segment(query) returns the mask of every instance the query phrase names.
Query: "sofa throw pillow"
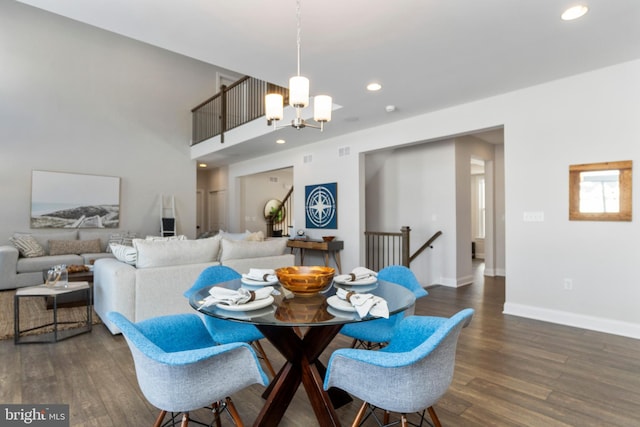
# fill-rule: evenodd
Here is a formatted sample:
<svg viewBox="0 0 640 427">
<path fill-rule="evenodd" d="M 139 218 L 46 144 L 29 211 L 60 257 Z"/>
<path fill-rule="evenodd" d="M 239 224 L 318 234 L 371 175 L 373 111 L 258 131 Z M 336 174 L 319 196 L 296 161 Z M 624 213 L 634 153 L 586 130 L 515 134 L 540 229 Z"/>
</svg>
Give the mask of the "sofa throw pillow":
<svg viewBox="0 0 640 427">
<path fill-rule="evenodd" d="M 121 233 L 114 233 L 110 234 L 107 244 L 107 253 L 111 252 L 111 244 L 116 244 L 123 245 L 133 247 L 132 240 L 137 237 L 137 233 L 127 232 L 123 232 Z"/>
<path fill-rule="evenodd" d="M 21 256 L 29 258 L 36 257 L 45 256 L 45 250 L 32 235 L 22 235 L 16 234 L 9 240 L 18 250 Z"/>
<path fill-rule="evenodd" d="M 119 261 L 135 266 L 137 261 L 137 251 L 134 247 L 120 244 L 116 243 L 111 243 L 109 246 L 111 252 L 115 257 Z"/>
<path fill-rule="evenodd" d="M 225 260 L 255 258 L 281 255 L 285 253 L 286 247 L 287 239 L 283 238 L 276 238 L 263 241 L 236 241 L 223 238 L 221 241 L 221 252 L 220 261 L 224 263 Z"/>
<path fill-rule="evenodd" d="M 68 229 L 61 229 L 63 230 L 48 231 L 40 233 L 26 233 L 28 234 L 32 234 L 34 238 L 38 241 L 45 251 L 46 255 L 50 255 L 49 250 L 48 244 L 49 240 L 77 240 L 78 236 L 78 230 L 76 229 L 66 230 Z"/>
<path fill-rule="evenodd" d="M 218 234 L 220 237 L 225 239 L 232 240 L 243 240 L 247 238 L 251 233 L 249 230 L 245 230 L 245 232 L 241 233 L 233 233 L 227 232 L 223 230 L 220 230 Z"/>
<path fill-rule="evenodd" d="M 105 229 L 88 229 L 80 228 L 78 231 L 78 240 L 89 240 L 98 239 L 100 240 L 101 252 L 107 252 L 108 248 L 108 241 L 112 231 Z"/>
<path fill-rule="evenodd" d="M 91 240 L 49 240 L 48 244 L 49 246 L 49 255 L 85 254 L 90 253 L 101 253 L 101 243 L 100 239 L 93 239 Z"/>
<path fill-rule="evenodd" d="M 265 241 L 264 234 L 262 231 L 256 231 L 258 232 L 253 232 L 248 234 L 244 239 L 244 240 L 249 241 Z"/>
<path fill-rule="evenodd" d="M 136 267 L 141 268 L 162 267 L 166 266 L 194 264 L 211 262 L 215 261 L 219 250 L 219 239 L 211 239 L 158 241 L 141 239 L 134 239 L 133 244 L 137 251 L 137 258 Z"/>
</svg>

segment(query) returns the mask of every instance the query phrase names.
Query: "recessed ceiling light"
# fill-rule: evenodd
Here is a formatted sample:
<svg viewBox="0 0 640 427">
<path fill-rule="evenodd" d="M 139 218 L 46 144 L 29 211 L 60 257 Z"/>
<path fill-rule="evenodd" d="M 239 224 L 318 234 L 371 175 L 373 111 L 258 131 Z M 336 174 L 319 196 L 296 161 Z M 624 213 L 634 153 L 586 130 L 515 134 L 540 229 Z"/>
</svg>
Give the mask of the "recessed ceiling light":
<svg viewBox="0 0 640 427">
<path fill-rule="evenodd" d="M 378 91 L 382 88 L 381 84 L 377 83 L 374 82 L 367 85 L 367 90 L 370 91 Z"/>
<path fill-rule="evenodd" d="M 283 139 L 279 139 L 275 141 L 277 142 L 275 143 L 280 144 L 284 144 L 287 142 Z"/>
<path fill-rule="evenodd" d="M 205 163 L 200 163 L 197 165 L 201 168 L 206 168 L 208 165 Z"/>
<path fill-rule="evenodd" d="M 565 10 L 561 16 L 561 19 L 567 21 L 578 19 L 584 15 L 588 12 L 588 7 L 584 5 L 576 5 Z"/>
</svg>

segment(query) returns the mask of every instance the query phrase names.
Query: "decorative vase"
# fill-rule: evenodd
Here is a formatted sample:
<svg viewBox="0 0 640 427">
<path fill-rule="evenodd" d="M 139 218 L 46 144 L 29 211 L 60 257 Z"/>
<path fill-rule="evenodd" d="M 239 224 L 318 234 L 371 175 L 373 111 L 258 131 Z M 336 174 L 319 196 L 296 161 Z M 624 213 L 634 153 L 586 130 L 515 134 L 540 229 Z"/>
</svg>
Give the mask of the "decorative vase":
<svg viewBox="0 0 640 427">
<path fill-rule="evenodd" d="M 66 265 L 63 264 L 54 266 L 48 270 L 45 285 L 49 287 L 66 288 L 68 287 L 68 271 Z"/>
</svg>

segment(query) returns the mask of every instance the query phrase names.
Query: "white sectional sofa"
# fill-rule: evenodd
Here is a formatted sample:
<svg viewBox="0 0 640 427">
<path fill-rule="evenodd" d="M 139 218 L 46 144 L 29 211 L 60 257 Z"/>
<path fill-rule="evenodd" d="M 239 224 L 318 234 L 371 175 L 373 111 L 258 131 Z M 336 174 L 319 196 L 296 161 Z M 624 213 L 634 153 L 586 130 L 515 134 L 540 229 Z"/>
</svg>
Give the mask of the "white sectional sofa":
<svg viewBox="0 0 640 427">
<path fill-rule="evenodd" d="M 16 243 L 0 246 L 0 290 L 17 288 L 37 285 L 43 283 L 43 271 L 55 265 L 61 264 L 72 265 L 84 265 L 101 258 L 112 258 L 112 254 L 107 252 L 107 247 L 110 237 L 117 231 L 105 229 L 63 229 L 55 230 L 15 233 L 13 238 Z M 28 249 L 18 250 L 15 244 L 22 246 L 27 245 Z M 28 242 L 27 237 L 33 238 Z"/>
<path fill-rule="evenodd" d="M 100 259 L 94 265 L 94 307 L 96 312 L 110 331 L 114 334 L 120 333 L 119 329 L 108 320 L 106 314 L 111 311 L 117 311 L 134 322 L 162 315 L 194 312 L 183 293 L 190 288 L 202 271 L 207 267 L 220 264 L 228 266 L 241 273 L 247 273 L 250 268 L 276 268 L 294 265 L 294 256 L 286 251 L 286 238 L 277 238 L 260 241 L 237 241 L 225 239 L 218 235 L 211 238 L 193 240 L 147 241 L 134 238 L 135 262 L 129 258 L 129 263 L 114 259 Z"/>
</svg>

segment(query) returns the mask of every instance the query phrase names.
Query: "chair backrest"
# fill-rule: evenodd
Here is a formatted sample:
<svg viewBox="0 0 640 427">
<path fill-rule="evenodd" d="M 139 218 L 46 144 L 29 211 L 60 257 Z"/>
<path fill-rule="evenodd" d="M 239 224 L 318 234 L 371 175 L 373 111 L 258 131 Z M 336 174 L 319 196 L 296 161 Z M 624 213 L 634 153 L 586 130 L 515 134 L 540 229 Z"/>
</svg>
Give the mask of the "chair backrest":
<svg viewBox="0 0 640 427">
<path fill-rule="evenodd" d="M 453 378 L 457 342 L 461 329 L 469 323 L 474 313 L 473 309 L 464 309 L 450 318 L 419 316 L 410 316 L 403 319 L 399 324 L 388 346 L 378 351 L 347 349 L 336 350 L 332 355 L 327 368 L 328 375 L 325 379 L 325 388 L 338 387 L 373 405 L 393 412 L 404 413 L 416 412 L 431 406 L 447 391 Z"/>
<path fill-rule="evenodd" d="M 190 298 L 192 294 L 205 287 L 241 278 L 242 276 L 236 271 L 226 266 L 218 265 L 209 267 L 203 270 L 192 286 L 183 294 L 186 298 Z"/>
<path fill-rule="evenodd" d="M 246 342 L 261 338 L 263 337 L 253 325 L 234 322 L 209 316 L 204 316 L 203 321 L 209 333 L 215 342 L 220 344 L 232 342 Z M 226 266 L 219 265 L 209 267 L 203 270 L 190 289 L 184 292 L 185 297 L 190 298 L 192 294 L 203 288 L 232 280 L 242 278 L 241 274 Z"/>
<path fill-rule="evenodd" d="M 377 275 L 378 279 L 398 284 L 412 291 L 417 299 L 428 295 L 428 293 L 425 289 L 424 290 L 413 273 L 409 268 L 399 265 L 391 265 L 393 266 L 388 266 L 380 270 Z"/>
<path fill-rule="evenodd" d="M 254 352 L 246 343 L 235 343 L 217 346 L 197 314 L 183 314 L 164 316 L 149 319 L 136 323 L 131 322 L 120 313 L 110 312 L 107 317 L 122 331 L 132 354 L 139 386 L 146 398 L 155 406 L 166 411 L 177 412 L 186 412 L 207 406 L 255 383 L 267 385 L 267 377 L 262 369 Z"/>
<path fill-rule="evenodd" d="M 201 320 L 196 314 L 181 314 L 157 317 L 134 323 L 118 312 L 111 312 L 107 315 L 111 321 L 118 326 L 127 340 L 149 358 L 159 361 L 163 359 L 164 354 L 179 351 L 192 350 L 209 347 L 216 345 L 208 333 Z M 188 335 L 183 331 L 189 331 Z"/>
</svg>

